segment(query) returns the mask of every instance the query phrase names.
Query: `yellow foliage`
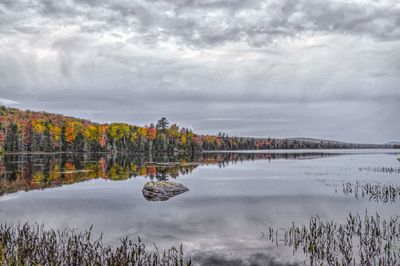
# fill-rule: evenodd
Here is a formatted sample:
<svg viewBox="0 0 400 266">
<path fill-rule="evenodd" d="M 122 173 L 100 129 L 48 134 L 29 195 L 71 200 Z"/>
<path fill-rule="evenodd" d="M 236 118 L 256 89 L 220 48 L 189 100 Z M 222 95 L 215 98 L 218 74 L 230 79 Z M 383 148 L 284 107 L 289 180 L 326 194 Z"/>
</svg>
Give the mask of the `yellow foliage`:
<svg viewBox="0 0 400 266">
<path fill-rule="evenodd" d="M 130 162 L 130 171 L 133 173 L 138 173 L 139 169 L 138 170 L 138 165 L 136 165 L 136 164 L 132 162 L 131 164 Z"/>
<path fill-rule="evenodd" d="M 33 183 L 43 183 L 45 181 L 45 177 L 44 173 L 40 171 L 36 171 L 33 176 L 32 179 Z"/>
<path fill-rule="evenodd" d="M 137 131 L 133 131 L 131 134 L 131 141 L 137 141 L 139 134 L 139 132 Z"/>
<path fill-rule="evenodd" d="M 173 124 L 173 126 L 172 124 L 168 130 L 168 134 L 170 137 L 177 138 L 180 136 L 179 127 L 175 124 Z"/>
<path fill-rule="evenodd" d="M 185 134 L 182 134 L 181 138 L 181 142 L 183 145 L 187 143 L 187 138 Z"/>
<path fill-rule="evenodd" d="M 117 164 L 116 164 L 112 166 L 109 173 L 109 176 L 111 180 L 125 180 L 129 178 L 129 172 L 127 171 L 121 166 Z"/>
<path fill-rule="evenodd" d="M 140 170 L 139 174 L 141 175 L 139 176 L 147 176 L 147 171 L 146 167 L 142 167 Z"/>
<path fill-rule="evenodd" d="M 60 141 L 60 137 L 62 129 L 58 126 L 54 125 L 50 125 L 49 127 L 50 131 L 52 137 L 55 142 L 59 142 Z"/>
<path fill-rule="evenodd" d="M 43 120 L 34 120 L 32 123 L 32 127 L 35 133 L 40 134 L 44 133 L 44 132 L 46 128 L 45 124 Z"/>
<path fill-rule="evenodd" d="M 129 125 L 121 123 L 114 123 L 110 125 L 109 129 L 109 133 L 112 138 L 116 140 L 119 140 L 123 138 L 124 137 L 128 137 L 130 133 L 130 129 Z"/>
<path fill-rule="evenodd" d="M 51 181 L 58 180 L 61 176 L 60 167 L 58 163 L 57 162 L 54 166 L 52 171 L 50 171 L 49 176 L 49 180 Z"/>
<path fill-rule="evenodd" d="M 148 129 L 144 127 L 142 127 L 141 130 L 141 135 L 145 137 L 147 136 Z"/>
<path fill-rule="evenodd" d="M 87 140 L 94 141 L 98 141 L 99 137 L 99 130 L 97 126 L 93 125 L 88 125 L 84 130 L 84 136 Z"/>
</svg>

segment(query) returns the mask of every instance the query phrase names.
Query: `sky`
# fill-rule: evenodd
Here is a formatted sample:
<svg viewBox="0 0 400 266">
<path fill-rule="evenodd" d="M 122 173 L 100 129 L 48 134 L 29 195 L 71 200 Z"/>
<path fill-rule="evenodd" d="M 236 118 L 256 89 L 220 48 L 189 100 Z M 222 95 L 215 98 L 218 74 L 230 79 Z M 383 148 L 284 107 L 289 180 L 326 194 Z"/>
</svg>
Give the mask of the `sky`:
<svg viewBox="0 0 400 266">
<path fill-rule="evenodd" d="M 136 0 L 0 0 L 0 102 L 12 107 L 61 113 L 100 122 L 124 122 L 141 125 L 149 124 L 164 116 L 182 126 L 191 128 L 198 133 L 216 133 L 223 131 L 230 135 L 268 137 L 313 137 L 358 142 L 381 143 L 400 139 L 400 2 L 393 0 L 152 0 L 145 1 Z"/>
</svg>

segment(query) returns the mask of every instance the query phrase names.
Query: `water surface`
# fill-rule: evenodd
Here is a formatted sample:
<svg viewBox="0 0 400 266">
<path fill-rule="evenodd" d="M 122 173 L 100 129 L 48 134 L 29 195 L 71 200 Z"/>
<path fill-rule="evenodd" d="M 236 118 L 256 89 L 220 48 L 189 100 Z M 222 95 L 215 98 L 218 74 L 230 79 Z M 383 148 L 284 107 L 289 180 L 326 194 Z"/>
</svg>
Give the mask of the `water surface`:
<svg viewBox="0 0 400 266">
<path fill-rule="evenodd" d="M 103 233 L 103 238 L 110 243 L 115 243 L 125 236 L 135 238 L 139 236 L 148 244 L 156 243 L 161 248 L 183 243 L 186 254 L 194 257 L 196 263 L 206 265 L 254 265 L 303 263 L 304 259 L 301 253 L 293 255 L 291 249 L 270 243 L 262 234 L 269 226 L 280 227 L 290 226 L 292 222 L 307 223 L 311 215 L 317 215 L 323 219 L 333 219 L 339 222 L 344 220 L 349 212 L 378 212 L 382 217 L 399 215 L 399 201 L 388 202 L 378 201 L 343 193 L 342 184 L 346 182 L 371 182 L 383 184 L 400 185 L 398 154 L 395 150 L 298 150 L 296 151 L 207 153 L 190 157 L 147 156 L 73 155 L 45 155 L 5 156 L 0 159 L 0 223 L 42 223 L 47 227 L 57 229 L 68 227 L 86 229 L 93 225 L 95 234 Z M 166 179 L 184 184 L 190 191 L 163 202 L 150 202 L 144 198 L 141 191 L 145 181 Z M 180 165 L 169 166 L 156 164 L 152 162 L 179 162 Z"/>
</svg>

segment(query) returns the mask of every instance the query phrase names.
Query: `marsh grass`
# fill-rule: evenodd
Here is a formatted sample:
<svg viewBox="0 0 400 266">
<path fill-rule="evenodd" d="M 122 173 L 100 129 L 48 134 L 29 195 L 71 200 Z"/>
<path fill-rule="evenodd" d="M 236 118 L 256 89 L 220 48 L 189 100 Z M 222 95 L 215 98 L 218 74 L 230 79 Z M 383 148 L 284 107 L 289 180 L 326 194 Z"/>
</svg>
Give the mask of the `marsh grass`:
<svg viewBox="0 0 400 266">
<path fill-rule="evenodd" d="M 364 167 L 362 168 L 358 168 L 359 171 L 364 171 L 369 172 L 380 173 L 395 174 L 399 174 L 400 172 L 400 167 Z"/>
<path fill-rule="evenodd" d="M 354 183 L 348 182 L 344 182 L 342 185 L 342 190 L 345 195 L 354 195 L 355 199 L 363 198 L 367 198 L 371 201 L 381 202 L 386 203 L 393 203 L 397 202 L 400 198 L 400 186 L 396 185 L 385 184 L 375 183 L 367 183 L 369 182 L 363 183 L 358 181 Z"/>
<path fill-rule="evenodd" d="M 277 245 L 282 244 L 293 248 L 294 253 L 301 251 L 305 254 L 307 258 L 306 265 L 400 265 L 400 250 L 399 246 L 400 236 L 400 221 L 399 217 L 383 219 L 377 214 L 371 216 L 366 212 L 364 216 L 349 214 L 344 223 L 337 223 L 333 221 L 323 221 L 317 216 L 312 216 L 308 225 L 297 226 L 293 222 L 292 227 L 276 229 L 270 227 L 268 235 L 270 240 Z"/>
<path fill-rule="evenodd" d="M 137 241 L 130 240 L 127 238 L 123 238 L 118 246 L 114 247 L 108 245 L 104 245 L 101 237 L 93 241 L 91 228 L 87 231 L 83 232 L 67 229 L 61 231 L 47 230 L 42 226 L 25 224 L 15 226 L 4 224 L 0 226 L 0 265 L 105 265 L 160 266 L 173 266 L 191 265 L 191 261 L 184 259 L 182 245 L 179 249 L 174 247 L 161 252 L 154 245 L 154 251 L 150 251 L 145 245 L 139 237 Z"/>
</svg>

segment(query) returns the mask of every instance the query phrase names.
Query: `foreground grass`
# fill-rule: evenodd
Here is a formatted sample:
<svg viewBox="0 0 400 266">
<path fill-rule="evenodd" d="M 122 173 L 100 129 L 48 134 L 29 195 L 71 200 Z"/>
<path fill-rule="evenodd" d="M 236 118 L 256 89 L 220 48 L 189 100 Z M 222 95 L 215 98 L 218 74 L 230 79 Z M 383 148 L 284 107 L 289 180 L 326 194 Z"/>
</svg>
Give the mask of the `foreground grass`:
<svg viewBox="0 0 400 266">
<path fill-rule="evenodd" d="M 155 251 L 149 251 L 139 237 L 135 242 L 126 238 L 122 239 L 119 246 L 113 247 L 108 245 L 104 245 L 101 238 L 92 241 L 91 230 L 84 232 L 78 232 L 74 230 L 67 229 L 63 231 L 45 230 L 42 226 L 25 224 L 16 226 L 6 225 L 0 225 L 0 265 L 120 265 L 167 266 L 172 265 L 176 266 L 191 265 L 191 261 L 183 259 L 183 253 L 182 246 L 178 249 L 173 247 L 160 253 L 155 246 Z"/>
<path fill-rule="evenodd" d="M 282 243 L 286 246 L 292 247 L 294 252 L 301 251 L 308 257 L 306 264 L 309 265 L 400 265 L 400 217 L 392 217 L 387 220 L 382 218 L 377 214 L 370 216 L 366 212 L 364 216 L 350 214 L 344 223 L 337 223 L 333 221 L 323 221 L 317 216 L 311 217 L 309 224 L 307 225 L 298 226 L 293 223 L 291 227 L 280 229 L 269 228 L 269 239 L 277 244 Z"/>
</svg>

